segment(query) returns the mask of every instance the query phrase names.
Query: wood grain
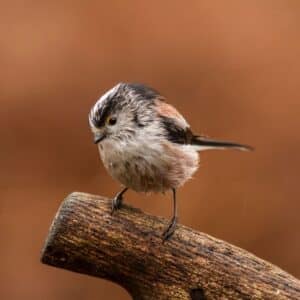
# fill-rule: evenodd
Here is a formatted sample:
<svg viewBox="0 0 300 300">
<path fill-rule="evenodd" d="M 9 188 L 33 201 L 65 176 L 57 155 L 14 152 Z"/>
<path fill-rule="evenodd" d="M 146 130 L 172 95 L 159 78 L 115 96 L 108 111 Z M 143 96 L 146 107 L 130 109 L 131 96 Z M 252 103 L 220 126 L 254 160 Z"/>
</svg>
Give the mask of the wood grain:
<svg viewBox="0 0 300 300">
<path fill-rule="evenodd" d="M 121 285 L 132 295 L 133 299 L 145 300 L 150 299 L 236 299 L 300 299 L 300 281 L 284 271 L 244 250 L 210 236 L 179 225 L 174 235 L 169 241 L 162 243 L 161 235 L 167 225 L 168 221 L 162 218 L 151 216 L 128 206 L 123 207 L 112 216 L 110 212 L 111 208 L 111 200 L 98 196 L 76 192 L 68 196 L 62 204 L 53 222 L 42 253 L 41 261 L 46 264 L 110 280 Z"/>
</svg>

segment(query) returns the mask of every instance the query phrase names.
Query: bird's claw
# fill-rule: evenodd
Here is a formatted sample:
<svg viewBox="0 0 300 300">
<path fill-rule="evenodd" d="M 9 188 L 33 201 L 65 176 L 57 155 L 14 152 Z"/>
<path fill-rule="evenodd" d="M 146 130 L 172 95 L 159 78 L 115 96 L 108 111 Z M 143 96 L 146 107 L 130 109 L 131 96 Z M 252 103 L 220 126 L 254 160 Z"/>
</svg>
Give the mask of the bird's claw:
<svg viewBox="0 0 300 300">
<path fill-rule="evenodd" d="M 122 204 L 123 198 L 124 197 L 120 194 L 117 194 L 112 200 L 111 214 L 113 215 L 113 214 L 116 210 L 120 209 Z"/>
<path fill-rule="evenodd" d="M 173 217 L 169 225 L 162 235 L 163 241 L 164 243 L 167 240 L 174 234 L 176 227 L 178 219 L 177 217 Z"/>
</svg>

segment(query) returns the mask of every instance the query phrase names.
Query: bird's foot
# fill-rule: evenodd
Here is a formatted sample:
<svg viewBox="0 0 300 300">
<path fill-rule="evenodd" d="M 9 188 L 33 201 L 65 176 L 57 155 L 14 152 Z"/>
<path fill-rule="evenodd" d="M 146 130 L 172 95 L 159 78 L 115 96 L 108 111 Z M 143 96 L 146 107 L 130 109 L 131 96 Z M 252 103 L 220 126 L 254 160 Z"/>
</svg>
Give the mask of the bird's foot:
<svg viewBox="0 0 300 300">
<path fill-rule="evenodd" d="M 122 205 L 123 197 L 122 193 L 118 193 L 112 200 L 111 215 L 113 215 L 113 214 L 116 210 L 120 209 Z"/>
<path fill-rule="evenodd" d="M 177 217 L 173 217 L 171 220 L 171 221 L 168 227 L 167 228 L 164 232 L 162 236 L 163 238 L 163 242 L 165 242 L 167 240 L 174 234 L 176 227 L 178 219 Z"/>
</svg>

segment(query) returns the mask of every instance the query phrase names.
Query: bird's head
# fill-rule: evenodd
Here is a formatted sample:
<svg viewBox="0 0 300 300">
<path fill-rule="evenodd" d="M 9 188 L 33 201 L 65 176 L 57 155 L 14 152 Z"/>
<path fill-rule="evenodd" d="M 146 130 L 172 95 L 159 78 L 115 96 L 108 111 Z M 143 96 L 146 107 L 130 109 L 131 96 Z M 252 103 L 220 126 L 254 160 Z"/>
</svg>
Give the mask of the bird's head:
<svg viewBox="0 0 300 300">
<path fill-rule="evenodd" d="M 133 138 L 137 131 L 151 124 L 151 123 L 155 117 L 153 108 L 156 99 L 162 99 L 162 97 L 154 90 L 141 84 L 120 83 L 105 93 L 96 103 L 91 110 L 89 116 L 89 123 L 94 136 L 94 142 L 97 144 L 105 140 L 111 139 L 120 141 Z"/>
</svg>

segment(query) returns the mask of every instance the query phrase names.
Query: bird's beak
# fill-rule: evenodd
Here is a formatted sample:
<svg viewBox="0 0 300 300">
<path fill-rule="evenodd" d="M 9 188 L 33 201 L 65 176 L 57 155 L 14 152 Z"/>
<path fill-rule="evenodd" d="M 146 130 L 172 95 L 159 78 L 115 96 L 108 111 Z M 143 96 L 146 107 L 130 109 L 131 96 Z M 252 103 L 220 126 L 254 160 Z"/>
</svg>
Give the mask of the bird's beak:
<svg viewBox="0 0 300 300">
<path fill-rule="evenodd" d="M 94 143 L 97 144 L 103 140 L 104 138 L 105 140 L 106 134 L 103 132 L 96 132 L 94 135 Z"/>
</svg>

